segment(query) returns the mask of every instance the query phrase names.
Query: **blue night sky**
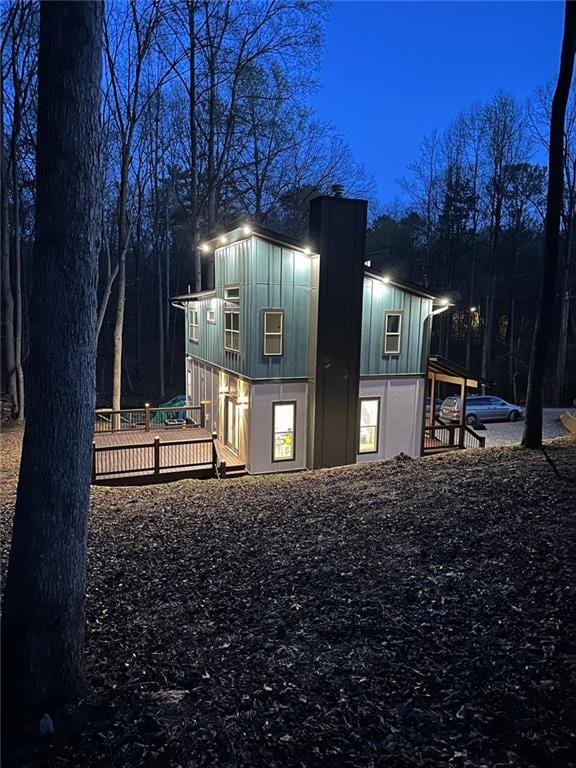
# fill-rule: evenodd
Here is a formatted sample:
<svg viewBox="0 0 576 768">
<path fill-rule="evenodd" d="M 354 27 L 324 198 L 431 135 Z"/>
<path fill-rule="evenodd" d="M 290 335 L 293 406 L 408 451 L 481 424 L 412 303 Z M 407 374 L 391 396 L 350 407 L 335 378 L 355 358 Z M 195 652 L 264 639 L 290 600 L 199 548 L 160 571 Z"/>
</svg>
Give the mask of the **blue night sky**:
<svg viewBox="0 0 576 768">
<path fill-rule="evenodd" d="M 548 0 L 544 2 L 337 2 L 330 9 L 324 48 L 318 76 L 320 89 L 311 101 L 319 117 L 335 126 L 349 145 L 354 156 L 375 177 L 379 202 L 386 203 L 402 195 L 396 180 L 406 173 L 406 166 L 416 157 L 421 139 L 436 127 L 443 129 L 455 115 L 477 101 L 486 101 L 501 88 L 523 100 L 531 95 L 536 87 L 556 77 L 559 60 L 563 21 L 564 3 Z"/>
</svg>

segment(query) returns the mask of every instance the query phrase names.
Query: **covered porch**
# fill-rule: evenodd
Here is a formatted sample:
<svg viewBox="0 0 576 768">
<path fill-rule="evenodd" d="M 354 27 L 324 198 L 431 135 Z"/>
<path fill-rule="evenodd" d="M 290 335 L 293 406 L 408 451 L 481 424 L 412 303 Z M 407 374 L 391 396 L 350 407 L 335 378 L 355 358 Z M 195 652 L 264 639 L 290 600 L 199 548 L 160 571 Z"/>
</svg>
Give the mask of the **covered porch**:
<svg viewBox="0 0 576 768">
<path fill-rule="evenodd" d="M 486 439 L 465 423 L 466 402 L 469 389 L 477 390 L 481 385 L 487 385 L 491 383 L 475 375 L 465 368 L 440 356 L 434 356 L 429 358 L 427 370 L 427 377 L 430 407 L 425 413 L 425 420 L 423 434 L 422 455 L 427 455 L 460 449 L 484 447 Z M 437 417 L 435 404 L 438 394 L 439 384 L 450 384 L 458 389 L 454 396 L 461 398 L 461 408 L 458 422 L 445 423 Z"/>
</svg>

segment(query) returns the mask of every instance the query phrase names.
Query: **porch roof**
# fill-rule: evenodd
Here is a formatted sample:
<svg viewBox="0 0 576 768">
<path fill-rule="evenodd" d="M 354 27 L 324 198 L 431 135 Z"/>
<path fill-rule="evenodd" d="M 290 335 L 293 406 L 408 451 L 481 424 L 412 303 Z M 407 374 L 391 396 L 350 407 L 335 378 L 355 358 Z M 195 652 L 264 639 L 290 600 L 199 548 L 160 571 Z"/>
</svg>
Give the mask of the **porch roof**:
<svg viewBox="0 0 576 768">
<path fill-rule="evenodd" d="M 477 388 L 481 385 L 490 386 L 494 386 L 493 382 L 477 375 L 464 367 L 445 358 L 437 355 L 429 357 L 428 366 L 428 378 L 432 373 L 437 380 L 458 384 L 464 382 L 467 387 L 472 388 Z"/>
</svg>

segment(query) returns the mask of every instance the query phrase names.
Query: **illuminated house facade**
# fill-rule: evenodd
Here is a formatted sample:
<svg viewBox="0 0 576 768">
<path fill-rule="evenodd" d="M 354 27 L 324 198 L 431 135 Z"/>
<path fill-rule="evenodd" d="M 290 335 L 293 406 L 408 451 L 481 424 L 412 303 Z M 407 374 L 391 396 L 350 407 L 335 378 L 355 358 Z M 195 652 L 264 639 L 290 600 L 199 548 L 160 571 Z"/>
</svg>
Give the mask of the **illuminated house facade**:
<svg viewBox="0 0 576 768">
<path fill-rule="evenodd" d="M 368 269 L 363 262 L 366 205 L 364 201 L 325 197 L 312 201 L 309 248 L 261 228 L 240 226 L 204 244 L 214 252 L 215 289 L 176 297 L 174 301 L 186 311 L 186 394 L 190 405 L 205 403 L 206 428 L 213 430 L 252 474 L 334 466 L 391 457 L 401 452 L 417 457 L 421 452 L 430 328 L 434 297 L 416 288 L 387 278 Z"/>
</svg>

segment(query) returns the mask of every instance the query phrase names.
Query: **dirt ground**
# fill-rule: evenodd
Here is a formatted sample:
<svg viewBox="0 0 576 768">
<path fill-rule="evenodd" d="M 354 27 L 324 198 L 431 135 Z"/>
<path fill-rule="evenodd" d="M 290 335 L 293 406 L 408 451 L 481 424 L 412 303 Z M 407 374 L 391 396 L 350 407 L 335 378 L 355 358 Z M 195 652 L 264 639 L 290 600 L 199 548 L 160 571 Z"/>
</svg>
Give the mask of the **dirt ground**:
<svg viewBox="0 0 576 768">
<path fill-rule="evenodd" d="M 447 454 L 425 459 L 399 459 L 333 470 L 223 481 L 191 481 L 129 489 L 94 488 L 92 497 L 88 576 L 87 676 L 92 692 L 79 718 L 59 721 L 51 743 L 10 752 L 6 764 L 33 766 L 180 766 L 184 768 L 270 766 L 405 768 L 418 766 L 574 768 L 576 758 L 576 441 L 566 438 L 549 443 L 544 453 L 507 447 Z M 2 435 L 2 547 L 7 552 L 21 434 L 10 430 Z"/>
</svg>

